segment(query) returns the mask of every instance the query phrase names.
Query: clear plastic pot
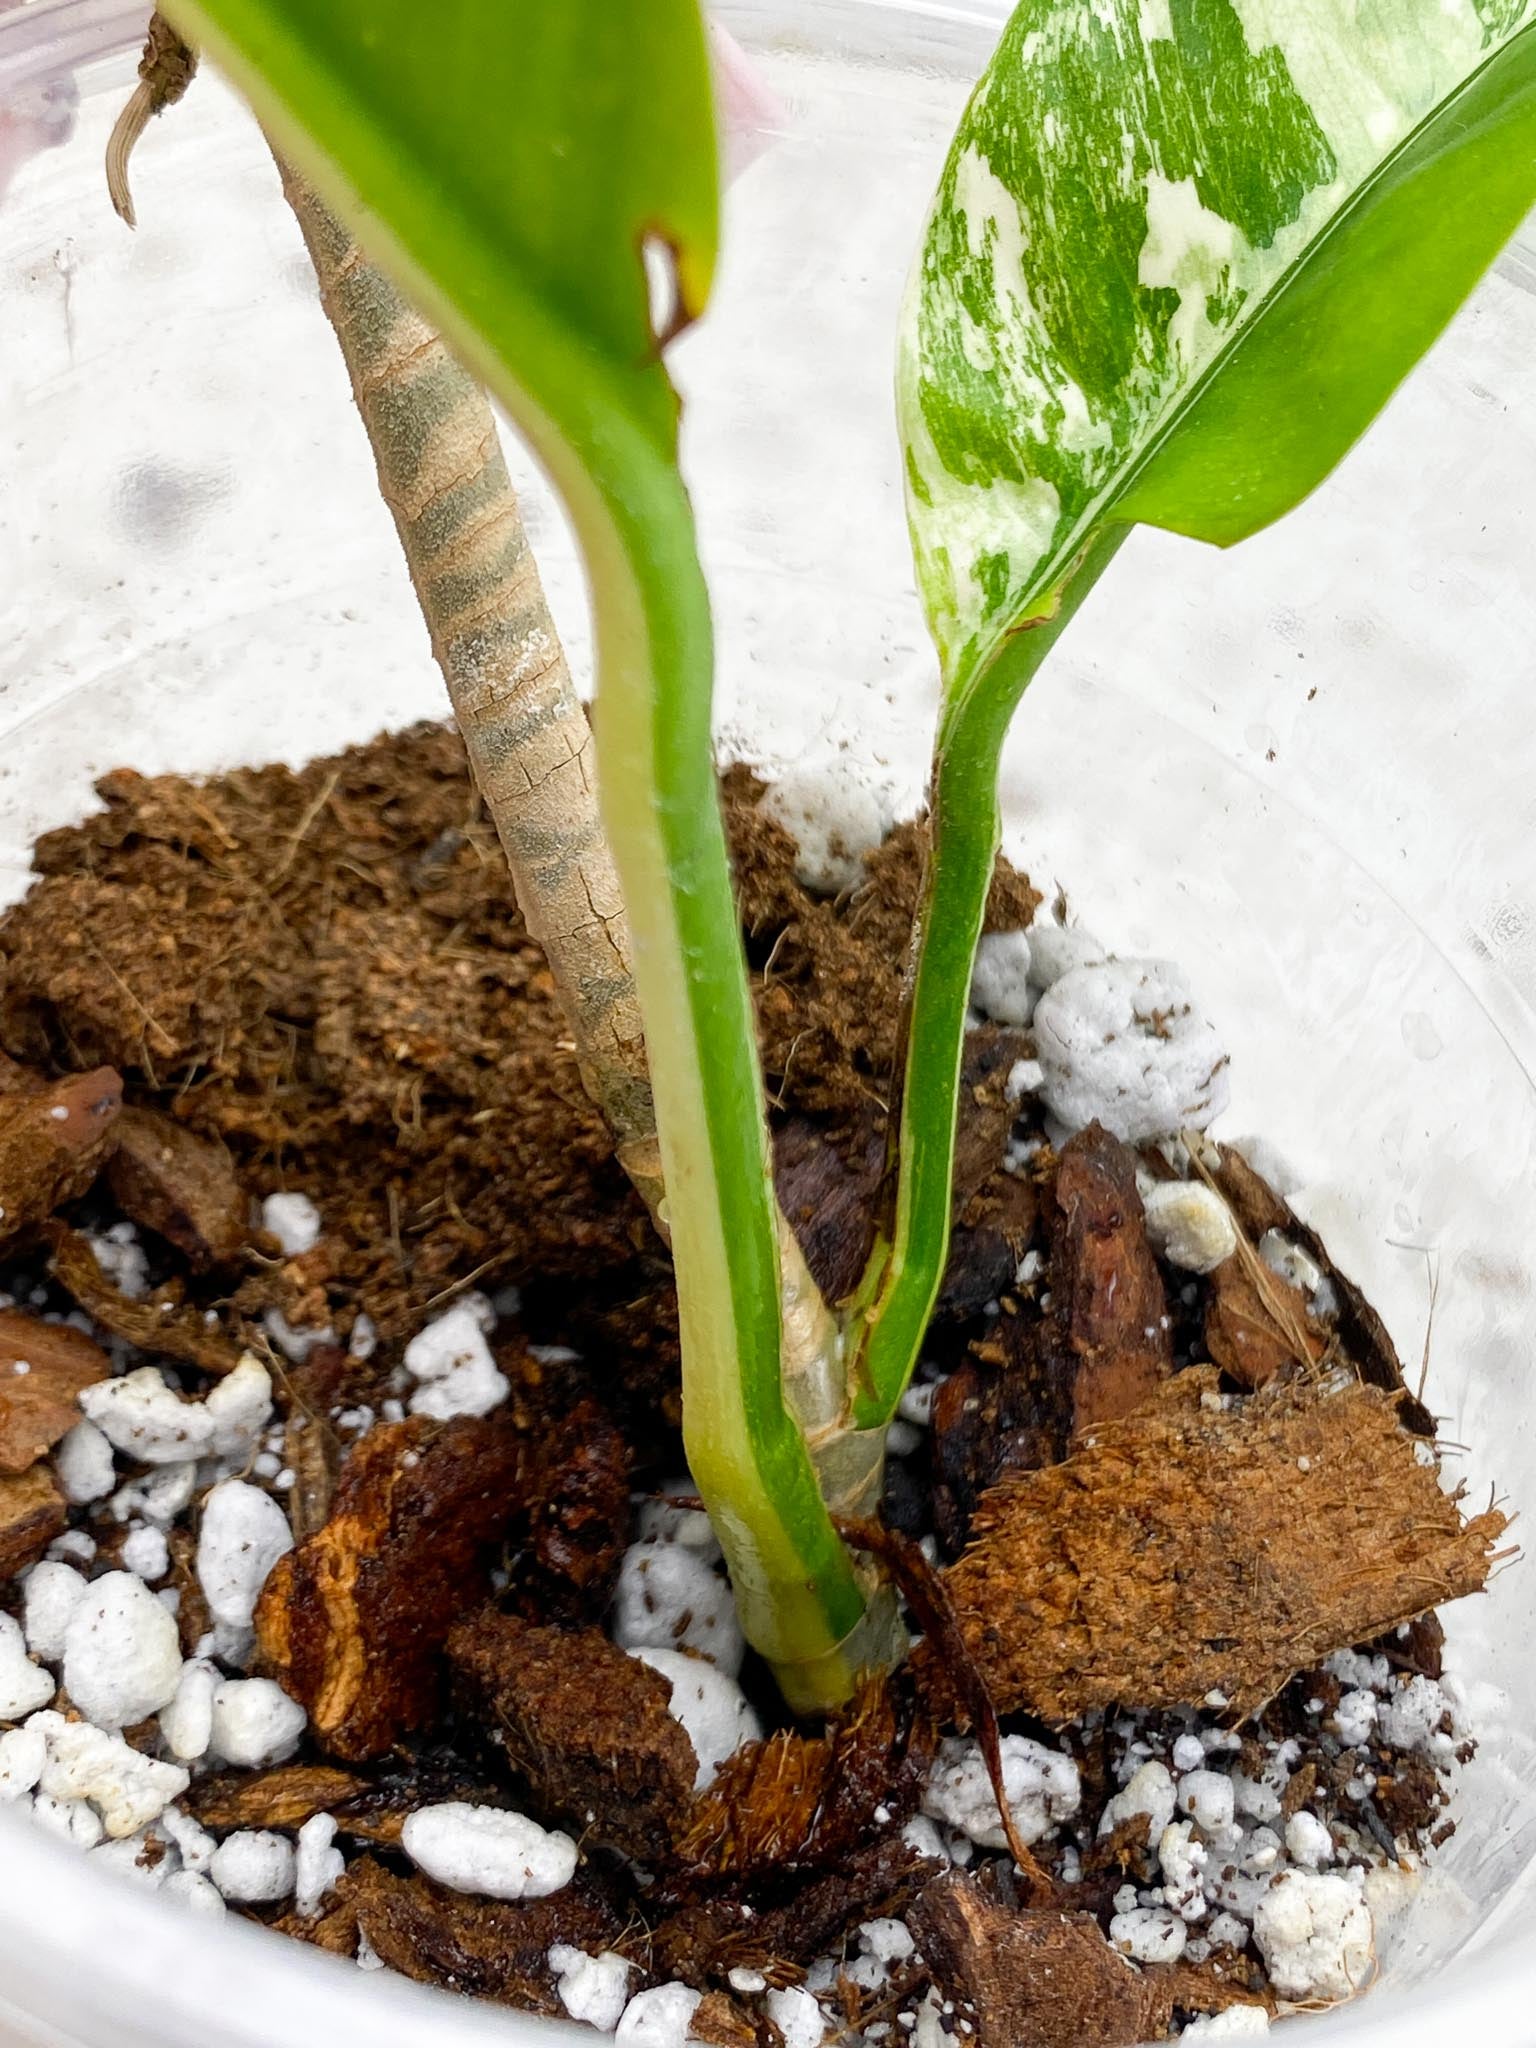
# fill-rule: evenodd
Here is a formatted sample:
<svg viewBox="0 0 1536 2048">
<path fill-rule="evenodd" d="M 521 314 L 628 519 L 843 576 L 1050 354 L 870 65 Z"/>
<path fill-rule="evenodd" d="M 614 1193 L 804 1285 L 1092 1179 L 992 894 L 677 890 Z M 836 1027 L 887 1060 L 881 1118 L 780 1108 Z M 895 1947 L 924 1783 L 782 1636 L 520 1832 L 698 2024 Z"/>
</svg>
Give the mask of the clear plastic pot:
<svg viewBox="0 0 1536 2048">
<path fill-rule="evenodd" d="M 1536 622 L 1530 551 L 1536 504 L 1536 243 L 1528 234 L 1333 483 L 1282 527 L 1228 557 L 1152 534 L 1133 540 L 1023 710 L 1006 770 L 1014 851 L 1118 949 L 1170 954 L 1189 968 L 1233 1051 L 1232 1135 L 1261 1131 L 1302 1170 L 1308 1211 L 1378 1301 L 1427 1390 L 1472 1487 L 1536 1502 L 1536 1433 L 1528 1384 L 1536 1354 L 1536 726 L 1526 694 Z M 99 166 L 108 126 L 130 83 L 145 8 L 115 0 L 0 2 L 0 897 L 20 892 L 34 833 L 82 814 L 93 777 L 115 764 L 188 771 L 317 753 L 442 709 L 438 683 L 298 240 L 255 127 L 211 77 L 140 146 L 136 235 L 110 215 Z M 999 0 L 735 0 L 719 12 L 758 60 L 781 105 L 733 190 L 717 309 L 680 351 L 689 454 L 721 624 L 721 732 L 760 758 L 865 761 L 904 804 L 919 790 L 934 671 L 910 586 L 889 386 L 895 304 L 946 138 L 1003 13 Z M 576 2040 L 576 2033 L 371 1976 L 245 1925 L 187 1918 L 0 1812 L 0 2041 L 105 2047 Z M 1452 1662 L 1481 1748 L 1460 1782 L 1457 1831 L 1383 1938 L 1381 1989 L 1348 2011 L 1305 2023 L 1331 2041 L 1536 2040 L 1536 1953 L 1530 1941 L 1536 1823 L 1536 1573 L 1519 1565 L 1450 1615 Z M 530 483 L 534 534 L 578 663 L 586 640 L 579 575 L 558 514 Z"/>
</svg>

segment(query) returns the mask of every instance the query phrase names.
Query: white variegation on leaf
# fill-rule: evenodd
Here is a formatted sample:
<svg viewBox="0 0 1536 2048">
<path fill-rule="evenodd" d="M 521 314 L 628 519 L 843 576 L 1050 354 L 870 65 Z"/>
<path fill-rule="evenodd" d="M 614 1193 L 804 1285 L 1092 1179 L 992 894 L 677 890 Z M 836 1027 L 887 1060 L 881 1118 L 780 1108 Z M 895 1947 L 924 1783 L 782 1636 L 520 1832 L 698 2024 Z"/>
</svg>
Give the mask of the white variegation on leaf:
<svg viewBox="0 0 1536 2048">
<path fill-rule="evenodd" d="M 1278 515 L 1333 465 L 1451 312 L 1536 194 L 1536 122 L 1531 111 L 1531 0 L 1104 0 L 1025 0 L 1014 15 L 957 133 L 906 303 L 901 342 L 900 401 L 919 580 L 952 697 L 978 679 L 1007 632 L 1054 609 L 1060 587 L 1095 531 L 1139 518 L 1228 541 Z M 1237 412 L 1228 360 L 1321 269 L 1332 320 L 1380 284 L 1395 261 L 1403 282 L 1400 337 L 1372 302 L 1359 365 L 1313 398 L 1250 376 Z M 1431 275 L 1401 272 L 1414 238 L 1372 232 L 1382 213 L 1450 157 L 1473 212 L 1472 248 L 1435 246 L 1465 236 L 1419 194 L 1417 217 Z M 1174 436 L 1211 429 L 1197 418 L 1207 388 L 1225 377 L 1218 486 L 1213 447 L 1202 446 L 1194 489 L 1183 450 L 1152 476 Z M 1276 429 L 1275 409 L 1300 397 L 1303 420 L 1286 426 L 1288 457 L 1260 484 L 1247 473 Z M 1481 192 L 1477 130 L 1498 130 L 1497 169 Z M 1314 320 L 1289 346 L 1293 375 L 1328 331 Z"/>
</svg>

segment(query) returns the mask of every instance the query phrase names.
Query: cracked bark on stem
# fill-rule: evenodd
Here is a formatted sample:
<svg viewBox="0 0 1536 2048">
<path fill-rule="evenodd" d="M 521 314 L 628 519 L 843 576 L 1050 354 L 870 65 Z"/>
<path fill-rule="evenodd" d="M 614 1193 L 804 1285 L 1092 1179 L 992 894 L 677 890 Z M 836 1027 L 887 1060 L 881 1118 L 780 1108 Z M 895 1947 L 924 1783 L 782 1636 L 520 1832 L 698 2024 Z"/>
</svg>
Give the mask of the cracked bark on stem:
<svg viewBox="0 0 1536 2048">
<path fill-rule="evenodd" d="M 504 848 L 525 922 L 545 953 L 573 1034 L 584 1082 L 613 1132 L 618 1159 L 665 1237 L 663 1185 L 627 916 L 598 810 L 593 739 L 542 590 L 488 400 L 438 336 L 365 255 L 349 231 L 290 167 L 280 163 L 283 188 L 305 240 L 374 453 L 383 496 L 391 511 L 476 780 Z"/>
</svg>

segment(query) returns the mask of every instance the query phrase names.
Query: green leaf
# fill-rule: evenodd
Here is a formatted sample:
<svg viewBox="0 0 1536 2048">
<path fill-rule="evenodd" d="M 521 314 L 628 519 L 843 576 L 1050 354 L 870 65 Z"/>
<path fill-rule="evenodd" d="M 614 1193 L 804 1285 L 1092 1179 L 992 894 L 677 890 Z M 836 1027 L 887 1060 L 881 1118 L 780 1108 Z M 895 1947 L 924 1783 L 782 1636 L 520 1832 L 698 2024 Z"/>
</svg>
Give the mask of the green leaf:
<svg viewBox="0 0 1536 2048">
<path fill-rule="evenodd" d="M 900 391 L 918 572 L 954 706 L 1018 625 L 1049 613 L 1073 564 L 1106 525 L 1145 521 L 1226 545 L 1292 508 L 1337 462 L 1445 324 L 1536 198 L 1536 0 L 1026 0 L 1015 13 L 955 137 L 904 314 Z"/>
<path fill-rule="evenodd" d="M 753 1021 L 713 770 L 710 723 L 713 658 L 710 614 L 687 495 L 676 467 L 677 403 L 661 354 L 668 333 L 703 310 L 714 265 L 717 221 L 716 136 L 708 50 L 697 0 L 171 0 L 176 23 L 234 74 L 282 150 L 312 179 L 369 250 L 507 407 L 563 493 L 587 559 L 598 653 L 597 734 L 602 808 L 628 907 L 657 1114 L 683 1334 L 685 1428 L 693 1473 L 721 1532 L 749 1636 L 776 1662 L 807 1667 L 821 1684 L 866 1611 L 853 1568 L 825 1509 L 804 1439 L 786 1408 L 781 1383 L 778 1237 Z M 645 256 L 664 250 L 678 303 L 653 319 Z M 426 494 L 453 481 L 423 477 Z"/>
<path fill-rule="evenodd" d="M 1341 457 L 1458 306 L 1536 197 L 1536 0 L 1024 0 L 1013 16 L 955 136 L 903 313 L 898 392 L 918 581 L 941 656 L 945 690 L 932 783 L 933 847 L 920 913 L 892 1220 L 864 1279 L 858 1417 L 868 1425 L 890 1414 L 914 1366 L 947 1255 L 957 1090 L 972 959 L 996 844 L 999 753 L 1019 697 L 1132 523 L 1145 521 L 1225 545 L 1291 509 Z"/>
</svg>

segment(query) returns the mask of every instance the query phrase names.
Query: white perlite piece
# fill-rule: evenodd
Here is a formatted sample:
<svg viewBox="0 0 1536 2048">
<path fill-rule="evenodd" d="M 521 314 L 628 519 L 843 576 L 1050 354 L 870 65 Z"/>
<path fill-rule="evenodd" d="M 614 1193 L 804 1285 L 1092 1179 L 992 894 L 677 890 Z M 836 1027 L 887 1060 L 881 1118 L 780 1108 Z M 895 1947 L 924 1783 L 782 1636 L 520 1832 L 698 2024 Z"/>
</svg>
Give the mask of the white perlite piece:
<svg viewBox="0 0 1536 2048">
<path fill-rule="evenodd" d="M 1010 1734 L 1000 1742 L 1004 1785 L 1010 1811 L 1022 1842 L 1029 1847 L 1044 1838 L 1054 1827 L 1077 1812 L 1081 1800 L 1078 1766 L 1069 1758 L 1029 1738 Z M 1000 1851 L 1008 1846 L 993 1788 L 979 1744 L 975 1740 L 950 1738 L 943 1743 L 923 1797 L 924 1812 L 982 1846 Z"/>
<path fill-rule="evenodd" d="M 691 2021 L 702 1999 L 701 1993 L 680 1982 L 670 1982 L 639 1993 L 628 2002 L 615 2030 L 616 2048 L 683 2048 L 692 2038 Z"/>
<path fill-rule="evenodd" d="M 1235 1796 L 1232 1781 L 1225 1773 L 1201 1769 L 1186 1773 L 1177 1784 L 1177 1805 L 1206 1835 L 1221 1835 L 1231 1828 L 1235 1811 Z"/>
<path fill-rule="evenodd" d="M 459 1416 L 483 1417 L 502 1403 L 509 1391 L 509 1383 L 496 1365 L 486 1339 L 496 1322 L 495 1310 L 485 1296 L 473 1292 L 462 1297 L 440 1317 L 426 1326 L 404 1349 L 404 1366 L 419 1383 L 408 1404 L 410 1412 L 444 1420 Z"/>
<path fill-rule="evenodd" d="M 695 1790 L 702 1790 L 712 1782 L 721 1763 L 743 1745 L 762 1736 L 761 1724 L 736 1681 L 712 1664 L 674 1650 L 643 1648 L 631 1652 L 669 1681 L 671 1689 L 669 1712 L 682 1725 L 692 1744 L 698 1763 Z"/>
<path fill-rule="evenodd" d="M 303 1365 L 316 1347 L 335 1342 L 335 1330 L 329 1325 L 299 1329 L 290 1325 L 278 1309 L 270 1307 L 263 1312 L 263 1325 L 272 1341 L 290 1362 Z"/>
<path fill-rule="evenodd" d="M 144 1463 L 162 1465 L 213 1456 L 242 1457 L 251 1452 L 272 1411 L 270 1375 L 254 1354 L 247 1353 L 203 1401 L 184 1400 L 172 1389 L 159 1369 L 151 1365 L 86 1388 L 80 1396 L 81 1408 L 117 1450 Z"/>
<path fill-rule="evenodd" d="M 172 1804 L 158 1819 L 157 1830 L 176 1845 L 184 1868 L 189 1871 L 204 1873 L 208 1870 L 217 1847 L 216 1839 L 191 1816 Z"/>
<path fill-rule="evenodd" d="M 140 1833 L 131 1837 L 107 1843 L 90 1852 L 96 1868 L 109 1870 L 118 1876 L 152 1890 L 159 1890 L 178 1867 L 175 1852 L 157 1838 L 153 1843 L 148 1835 Z"/>
<path fill-rule="evenodd" d="M 207 1872 L 224 1899 L 238 1903 L 272 1903 L 288 1897 L 294 1889 L 296 1856 L 293 1844 L 284 1836 L 265 1830 L 240 1830 L 227 1835 L 214 1852 Z"/>
<path fill-rule="evenodd" d="M 34 1790 L 41 1777 L 47 1759 L 47 1746 L 44 1730 L 30 1724 L 0 1734 L 0 1804 L 18 1800 Z"/>
<path fill-rule="evenodd" d="M 214 1695 L 220 1682 L 216 1667 L 205 1659 L 195 1658 L 184 1662 L 175 1697 L 160 1713 L 161 1736 L 166 1746 L 179 1761 L 189 1763 L 201 1760 L 208 1752 L 212 1737 Z"/>
<path fill-rule="evenodd" d="M 109 1573 L 91 1583 L 68 1623 L 64 1641 L 63 1682 L 75 1707 L 99 1728 L 116 1729 L 139 1722 L 169 1704 L 177 1690 L 183 1663 L 175 1617 L 144 1583 L 129 1571 Z"/>
<path fill-rule="evenodd" d="M 234 1628 L 249 1628 L 260 1591 L 277 1560 L 294 1546 L 289 1520 L 273 1496 L 243 1480 L 227 1480 L 211 1489 L 204 1502 L 196 1558 L 197 1576 L 214 1620 Z"/>
<path fill-rule="evenodd" d="M 1309 1297 L 1314 1309 L 1325 1315 L 1337 1314 L 1338 1298 L 1332 1282 L 1312 1256 L 1277 1230 L 1271 1228 L 1260 1238 L 1257 1249 L 1265 1264 L 1280 1277 Z"/>
<path fill-rule="evenodd" d="M 321 1232 L 320 1213 L 311 1199 L 300 1192 L 280 1192 L 267 1197 L 262 1204 L 262 1228 L 279 1241 L 284 1256 L 290 1258 L 307 1253 L 318 1243 Z"/>
<path fill-rule="evenodd" d="M 512 1901 L 546 1896 L 563 1888 L 575 1873 L 578 1857 L 575 1843 L 561 1831 L 547 1831 L 521 1813 L 462 1802 L 449 1802 L 416 1810 L 405 1818 L 401 1840 L 407 1855 L 429 1876 L 457 1891 Z"/>
<path fill-rule="evenodd" d="M 943 1837 L 934 1821 L 920 1812 L 905 1823 L 902 1832 L 902 1840 L 919 1855 L 941 1864 L 952 1861 Z"/>
<path fill-rule="evenodd" d="M 1109 1939 L 1113 1945 L 1138 1963 L 1172 1963 L 1183 1953 L 1188 1936 L 1184 1919 L 1166 1907 L 1137 1908 L 1114 1914 L 1110 1920 Z"/>
<path fill-rule="evenodd" d="M 170 1569 L 169 1547 L 164 1532 L 152 1524 L 139 1523 L 130 1530 L 122 1543 L 119 1554 L 124 1568 L 147 1582 L 153 1582 L 164 1577 Z"/>
<path fill-rule="evenodd" d="M 1030 987 L 1031 941 L 1022 929 L 984 934 L 977 945 L 969 1000 L 976 1008 L 997 1023 L 1019 1027 L 1027 1025 L 1034 1011 L 1035 993 Z"/>
<path fill-rule="evenodd" d="M 62 1800 L 39 1791 L 31 1802 L 30 1817 L 33 1824 L 79 1850 L 89 1851 L 103 1840 L 105 1831 L 101 1819 L 92 1807 L 82 1801 Z"/>
<path fill-rule="evenodd" d="M 862 767 L 849 755 L 827 761 L 786 767 L 762 798 L 762 806 L 796 841 L 795 876 L 805 888 L 830 897 L 857 886 L 864 876 L 864 855 L 880 845 L 894 819 L 891 802 L 872 785 Z"/>
<path fill-rule="evenodd" d="M 1204 1918 L 1208 1910 L 1205 1888 L 1205 1872 L 1210 1858 L 1206 1844 L 1196 1839 L 1192 1821 L 1172 1822 L 1160 1835 L 1156 1851 L 1163 1878 L 1161 1889 L 1164 1902 L 1184 1920 L 1191 1922 Z"/>
<path fill-rule="evenodd" d="M 345 1857 L 333 1846 L 338 1824 L 331 1814 L 317 1813 L 302 1825 L 297 1836 L 295 1867 L 295 1909 L 301 1917 L 308 1919 L 317 1916 L 323 1902 L 345 1871 Z"/>
<path fill-rule="evenodd" d="M 1148 1819 L 1148 1847 L 1155 1846 L 1173 1819 L 1176 1805 L 1174 1780 L 1164 1764 L 1153 1761 L 1140 1766 L 1125 1787 L 1106 1803 L 1097 1828 L 1100 1838 L 1108 1835 L 1124 1822 L 1143 1815 Z"/>
<path fill-rule="evenodd" d="M 1171 1756 L 1174 1768 L 1181 1773 L 1200 1768 L 1203 1764 L 1206 1753 L 1205 1747 L 1198 1735 L 1185 1733 L 1177 1737 L 1172 1747 Z"/>
<path fill-rule="evenodd" d="M 1221 2013 L 1197 2018 L 1185 2027 L 1178 2038 L 1182 2042 L 1230 2041 L 1263 2037 L 1270 2031 L 1270 2020 L 1263 2008 L 1255 2005 L 1236 2005 Z"/>
<path fill-rule="evenodd" d="M 213 1917 L 223 1916 L 226 1911 L 225 1899 L 207 1876 L 184 1868 L 170 1875 L 162 1887 L 162 1895 L 175 1901 L 192 1913 Z"/>
<path fill-rule="evenodd" d="M 308 1720 L 304 1708 L 288 1697 L 274 1680 L 259 1678 L 219 1681 L 212 1698 L 209 1748 L 215 1756 L 232 1765 L 254 1769 L 285 1761 L 296 1749 Z"/>
<path fill-rule="evenodd" d="M 139 1299 L 149 1292 L 149 1271 L 147 1258 L 132 1222 L 124 1221 L 113 1225 L 103 1236 L 86 1232 L 88 1244 L 103 1275 L 123 1294 L 132 1299 Z"/>
<path fill-rule="evenodd" d="M 1330 2000 L 1344 1999 L 1365 1988 L 1374 1969 L 1374 1933 L 1371 1915 L 1358 1886 L 1346 1877 L 1290 1869 L 1277 1876 L 1254 1905 L 1253 1932 L 1275 1990 L 1290 1999 L 1315 1997 Z"/>
<path fill-rule="evenodd" d="M 1173 1182 L 1157 1184 L 1143 1197 L 1147 1234 L 1153 1250 L 1178 1267 L 1200 1275 L 1210 1274 L 1237 1251 L 1238 1237 L 1232 1215 L 1221 1195 L 1201 1183 Z"/>
<path fill-rule="evenodd" d="M 1038 996 L 1051 987 L 1065 975 L 1078 967 L 1101 964 L 1106 958 L 1106 949 L 1093 935 L 1077 927 L 1066 927 L 1048 920 L 1035 922 L 1028 931 L 1031 949 L 1030 980 Z"/>
<path fill-rule="evenodd" d="M 1027 1095 L 1038 1093 L 1044 1078 L 1043 1068 L 1037 1060 L 1020 1059 L 1011 1066 L 1005 1082 L 1005 1098 L 1011 1104 L 1017 1104 Z"/>
<path fill-rule="evenodd" d="M 67 1722 L 62 1715 L 50 1710 L 34 1716 L 27 1726 L 44 1734 L 48 1752 L 39 1783 L 40 1794 L 57 1801 L 88 1801 L 98 1812 L 107 1834 L 117 1840 L 133 1834 L 155 1821 L 172 1801 L 186 1791 L 191 1780 L 187 1770 L 142 1755 L 118 1737 L 86 1722 Z"/>
<path fill-rule="evenodd" d="M 944 2013 L 945 2002 L 937 1988 L 930 1987 L 917 2008 L 914 2025 L 910 2038 L 914 2048 L 951 2048 L 953 2037 L 949 2030 L 954 2020 Z"/>
<path fill-rule="evenodd" d="M 740 1670 L 745 1646 L 729 1585 L 711 1566 L 706 1557 L 682 1543 L 654 1540 L 631 1545 L 622 1559 L 612 1619 L 612 1639 L 623 1649 L 692 1649 L 734 1678 Z"/>
<path fill-rule="evenodd" d="M 163 1530 L 169 1528 L 189 1505 L 197 1488 L 198 1467 L 195 1460 L 184 1460 L 161 1465 L 118 1489 L 108 1504 L 114 1519 L 121 1523 L 135 1516 Z"/>
<path fill-rule="evenodd" d="M 862 1951 L 881 1964 L 889 1965 L 909 1959 L 915 1953 L 915 1941 L 905 1922 L 898 1918 L 885 1916 L 863 1923 L 858 1927 L 857 1936 Z"/>
<path fill-rule="evenodd" d="M 686 1547 L 712 1563 L 722 1561 L 723 1554 L 707 1514 L 700 1510 L 679 1506 L 669 1495 L 697 1496 L 697 1488 L 691 1477 L 668 1485 L 661 1498 L 647 1499 L 640 1504 L 637 1520 L 639 1540 L 669 1543 Z"/>
<path fill-rule="evenodd" d="M 1174 964 L 1155 960 L 1107 961 L 1070 970 L 1042 996 L 1034 1014 L 1035 1047 L 1044 1072 L 1043 1095 L 1050 1110 L 1069 1131 L 1076 1131 L 1097 1120 L 1120 1139 L 1133 1144 L 1209 1125 L 1228 1101 L 1227 1055 L 1210 1024 L 1195 1011 L 1188 981 Z"/>
<path fill-rule="evenodd" d="M 798 1985 L 769 1992 L 765 2002 L 768 2017 L 782 2034 L 785 2048 L 818 2048 L 827 2031 L 826 2018 L 818 2001 L 810 1992 Z"/>
<path fill-rule="evenodd" d="M 1334 1846 L 1331 1834 L 1326 1825 L 1309 1811 L 1302 1809 L 1293 1814 L 1286 1823 L 1285 1838 L 1286 1849 L 1293 1863 L 1306 1868 L 1315 1869 L 1333 1858 Z"/>
<path fill-rule="evenodd" d="M 1331 1718 L 1340 1742 L 1346 1747 L 1361 1747 L 1370 1740 L 1377 1723 L 1377 1702 L 1373 1694 L 1363 1690 L 1352 1690 L 1342 1695 Z"/>
<path fill-rule="evenodd" d="M 101 1429 L 88 1420 L 83 1420 L 67 1432 L 53 1452 L 53 1470 L 67 1501 L 73 1505 L 89 1505 L 109 1495 L 117 1481 L 112 1445 Z"/>
<path fill-rule="evenodd" d="M 56 1686 L 50 1673 L 30 1660 L 22 1626 L 10 1615 L 0 1612 L 0 1722 L 19 1721 L 43 1707 L 53 1698 Z"/>
<path fill-rule="evenodd" d="M 1456 1748 L 1455 1736 L 1446 1734 L 1440 1724 L 1450 1712 L 1451 1703 L 1440 1684 L 1422 1675 L 1415 1675 L 1404 1684 L 1389 1689 L 1378 1710 L 1379 1738 L 1391 1748 L 1404 1752 L 1419 1751 L 1442 1763 L 1450 1761 Z"/>
<path fill-rule="evenodd" d="M 555 1944 L 548 1952 L 548 1963 L 556 1978 L 556 1990 L 569 2016 L 606 2034 L 614 2031 L 629 2001 L 628 1981 L 635 1965 L 612 1950 L 593 1955 L 568 1944 Z"/>
</svg>

